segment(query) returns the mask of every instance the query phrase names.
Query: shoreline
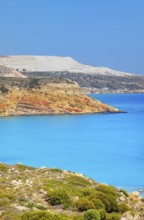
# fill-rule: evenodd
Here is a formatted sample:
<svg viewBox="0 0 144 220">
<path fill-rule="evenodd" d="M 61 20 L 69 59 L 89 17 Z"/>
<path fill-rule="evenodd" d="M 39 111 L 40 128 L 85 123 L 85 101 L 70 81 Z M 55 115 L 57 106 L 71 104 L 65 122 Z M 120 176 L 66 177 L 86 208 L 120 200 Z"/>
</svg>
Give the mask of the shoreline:
<svg viewBox="0 0 144 220">
<path fill-rule="evenodd" d="M 100 92 L 84 92 L 83 89 L 82 87 L 82 92 L 83 90 L 84 94 L 90 95 L 88 94 L 106 94 L 104 95 L 108 94 L 112 94 L 110 95 L 115 94 L 144 94 L 144 91 L 131 91 L 133 92 L 129 91 L 120 91 L 122 92 L 117 91 L 113 91 L 105 92 L 107 91 Z"/>
</svg>

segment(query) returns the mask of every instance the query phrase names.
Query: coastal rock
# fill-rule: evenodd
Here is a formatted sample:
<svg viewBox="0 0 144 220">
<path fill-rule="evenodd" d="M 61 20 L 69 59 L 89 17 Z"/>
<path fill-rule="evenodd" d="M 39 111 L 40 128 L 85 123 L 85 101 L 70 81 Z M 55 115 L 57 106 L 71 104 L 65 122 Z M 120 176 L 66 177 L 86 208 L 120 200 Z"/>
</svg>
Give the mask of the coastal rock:
<svg viewBox="0 0 144 220">
<path fill-rule="evenodd" d="M 119 199 L 120 202 L 124 202 L 125 200 L 125 199 L 122 195 Z"/>
<path fill-rule="evenodd" d="M 58 114 L 71 114 L 94 113 L 108 113 L 112 112 L 115 113 L 120 112 L 119 110 L 92 98 L 87 96 L 82 93 L 80 88 L 77 83 L 67 79 L 19 79 L 17 78 L 9 80 L 5 78 L 1 78 L 0 83 L 0 116 L 21 115 L 35 115 Z"/>
<path fill-rule="evenodd" d="M 130 195 L 129 195 L 131 199 L 137 201 L 141 201 L 141 197 L 139 192 L 137 191 L 132 192 Z"/>
<path fill-rule="evenodd" d="M 140 195 L 141 194 L 137 191 L 135 191 L 131 193 L 130 196 L 135 197 L 139 197 Z"/>
<path fill-rule="evenodd" d="M 16 205 L 15 208 L 21 212 L 25 211 L 29 208 L 27 208 L 23 206 Z"/>
<path fill-rule="evenodd" d="M 137 214 L 133 216 L 130 212 L 125 212 L 127 213 L 124 213 L 120 220 L 142 220 L 139 215 L 140 214 Z"/>
</svg>

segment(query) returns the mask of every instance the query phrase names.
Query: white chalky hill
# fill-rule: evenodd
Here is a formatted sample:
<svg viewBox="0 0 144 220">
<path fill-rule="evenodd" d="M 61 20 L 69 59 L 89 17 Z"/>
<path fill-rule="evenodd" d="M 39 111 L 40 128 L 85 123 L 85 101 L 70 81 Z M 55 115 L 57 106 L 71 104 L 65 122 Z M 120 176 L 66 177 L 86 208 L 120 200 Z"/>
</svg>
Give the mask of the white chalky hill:
<svg viewBox="0 0 144 220">
<path fill-rule="evenodd" d="M 62 72 L 64 71 L 76 73 L 92 74 L 111 75 L 115 75 L 120 76 L 127 75 L 131 75 L 131 74 L 114 70 L 111 69 L 106 67 L 96 67 L 82 64 L 70 57 L 48 56 L 33 56 L 22 55 L 18 56 L 0 56 L 0 65 L 11 68 L 21 71 L 40 72 L 58 72 L 56 71 Z"/>
</svg>

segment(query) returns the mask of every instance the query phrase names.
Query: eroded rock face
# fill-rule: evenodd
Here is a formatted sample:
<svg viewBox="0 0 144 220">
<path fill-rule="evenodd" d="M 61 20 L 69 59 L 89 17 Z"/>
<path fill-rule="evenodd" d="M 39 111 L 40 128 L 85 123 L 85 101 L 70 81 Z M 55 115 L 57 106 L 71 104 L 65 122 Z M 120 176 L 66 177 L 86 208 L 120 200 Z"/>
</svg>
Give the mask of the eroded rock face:
<svg viewBox="0 0 144 220">
<path fill-rule="evenodd" d="M 87 96 L 82 93 L 80 88 L 77 83 L 67 79 L 20 79 L 16 78 L 12 79 L 1 78 L 0 83 L 0 116 L 19 115 L 29 115 L 52 114 L 73 114 L 84 113 L 115 112 L 119 112 L 119 110 L 108 105 L 102 103 Z"/>
<path fill-rule="evenodd" d="M 6 67 L 1 65 L 0 66 L 0 77 L 14 77 L 27 78 L 26 76 L 25 76 L 21 73 L 15 69 Z"/>
</svg>

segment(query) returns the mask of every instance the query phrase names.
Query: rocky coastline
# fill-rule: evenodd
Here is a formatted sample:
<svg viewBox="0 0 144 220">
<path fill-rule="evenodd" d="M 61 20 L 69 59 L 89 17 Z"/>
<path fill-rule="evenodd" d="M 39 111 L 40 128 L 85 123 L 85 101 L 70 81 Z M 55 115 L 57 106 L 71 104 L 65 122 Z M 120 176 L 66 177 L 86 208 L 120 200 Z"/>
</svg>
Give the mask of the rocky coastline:
<svg viewBox="0 0 144 220">
<path fill-rule="evenodd" d="M 37 115 L 60 114 L 73 114 L 96 113 L 116 113 L 123 112 L 115 108 L 114 108 L 97 100 L 91 98 L 85 95 L 81 90 L 81 89 L 77 83 L 71 80 L 67 79 L 52 78 L 46 79 L 40 79 L 18 78 L 12 78 L 0 77 L 0 116 L 6 116 L 29 115 Z"/>
</svg>

